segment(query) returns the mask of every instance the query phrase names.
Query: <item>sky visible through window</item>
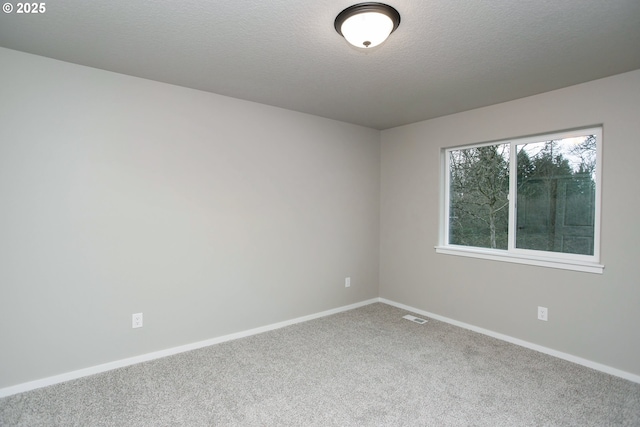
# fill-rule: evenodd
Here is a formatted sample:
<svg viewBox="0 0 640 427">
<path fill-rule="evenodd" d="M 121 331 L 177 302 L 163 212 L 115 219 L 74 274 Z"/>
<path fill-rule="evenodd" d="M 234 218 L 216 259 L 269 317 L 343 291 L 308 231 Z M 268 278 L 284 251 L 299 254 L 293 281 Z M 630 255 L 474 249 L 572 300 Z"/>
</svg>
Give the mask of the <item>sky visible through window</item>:
<svg viewBox="0 0 640 427">
<path fill-rule="evenodd" d="M 583 167 L 582 172 L 588 171 L 595 183 L 596 178 L 595 167 L 596 157 L 595 135 L 586 135 L 584 136 L 574 137 L 557 140 L 523 144 L 516 147 L 518 151 L 522 150 L 526 152 L 529 158 L 533 159 L 543 155 L 545 150 L 551 147 L 553 157 L 561 156 L 562 159 L 566 160 L 568 165 L 574 173 L 579 173 Z"/>
</svg>

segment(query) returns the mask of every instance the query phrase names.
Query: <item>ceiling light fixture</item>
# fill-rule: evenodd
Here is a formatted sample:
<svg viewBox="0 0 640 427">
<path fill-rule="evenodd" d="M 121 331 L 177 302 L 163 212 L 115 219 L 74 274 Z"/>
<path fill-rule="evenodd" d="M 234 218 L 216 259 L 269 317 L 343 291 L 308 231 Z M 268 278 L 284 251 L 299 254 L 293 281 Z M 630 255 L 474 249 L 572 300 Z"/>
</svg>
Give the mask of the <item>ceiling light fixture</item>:
<svg viewBox="0 0 640 427">
<path fill-rule="evenodd" d="M 351 44 L 356 47 L 365 49 L 374 47 L 384 42 L 393 31 L 399 26 L 400 20 L 400 15 L 396 9 L 386 4 L 373 2 L 358 3 L 345 9 L 336 17 L 334 24 L 336 31 L 346 39 Z"/>
</svg>

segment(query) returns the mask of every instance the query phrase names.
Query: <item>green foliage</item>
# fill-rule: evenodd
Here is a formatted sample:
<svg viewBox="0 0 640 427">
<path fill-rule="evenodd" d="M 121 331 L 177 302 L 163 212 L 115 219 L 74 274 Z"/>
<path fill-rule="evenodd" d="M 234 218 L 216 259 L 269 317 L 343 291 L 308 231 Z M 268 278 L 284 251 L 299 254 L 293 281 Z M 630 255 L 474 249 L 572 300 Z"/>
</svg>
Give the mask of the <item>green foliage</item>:
<svg viewBox="0 0 640 427">
<path fill-rule="evenodd" d="M 595 169 L 595 151 L 592 156 L 583 150 L 595 150 L 595 136 L 590 136 L 583 143 L 567 151 L 567 147 L 560 146 L 563 141 L 549 141 L 536 144 L 519 146 L 518 157 L 517 197 L 518 202 L 516 247 L 535 250 L 587 254 L 593 254 L 593 222 L 595 191 L 595 183 L 592 178 L 592 174 Z M 563 154 L 563 147 L 566 155 L 571 156 L 574 163 L 574 168 Z M 531 158 L 531 152 L 537 153 Z M 580 163 L 575 167 L 579 158 Z"/>
<path fill-rule="evenodd" d="M 593 216 L 593 200 L 595 193 L 593 174 L 595 170 L 595 136 L 591 136 L 567 152 L 561 141 L 549 141 L 533 144 L 518 145 L 517 159 L 518 237 L 517 246 L 540 250 L 563 251 L 570 240 L 556 235 L 556 222 L 559 210 L 570 220 L 579 223 L 589 223 L 589 215 Z M 507 249 L 508 243 L 509 201 L 509 155 L 510 143 L 449 151 L 450 195 L 449 240 L 451 244 L 488 248 Z M 566 156 L 570 156 L 574 163 L 579 159 L 579 166 L 574 169 Z M 575 250 L 568 246 L 567 252 Z M 585 249 L 580 249 L 577 253 L 583 253 Z"/>
</svg>

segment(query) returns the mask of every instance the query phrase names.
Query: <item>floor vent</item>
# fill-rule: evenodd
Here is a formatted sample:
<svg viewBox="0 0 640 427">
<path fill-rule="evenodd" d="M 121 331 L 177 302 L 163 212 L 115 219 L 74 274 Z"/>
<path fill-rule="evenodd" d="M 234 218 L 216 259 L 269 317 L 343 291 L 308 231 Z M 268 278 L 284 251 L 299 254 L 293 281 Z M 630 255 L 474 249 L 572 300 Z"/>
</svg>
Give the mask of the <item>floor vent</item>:
<svg viewBox="0 0 640 427">
<path fill-rule="evenodd" d="M 419 324 L 422 324 L 427 323 L 427 320 L 410 315 L 404 315 L 403 318 Z"/>
</svg>

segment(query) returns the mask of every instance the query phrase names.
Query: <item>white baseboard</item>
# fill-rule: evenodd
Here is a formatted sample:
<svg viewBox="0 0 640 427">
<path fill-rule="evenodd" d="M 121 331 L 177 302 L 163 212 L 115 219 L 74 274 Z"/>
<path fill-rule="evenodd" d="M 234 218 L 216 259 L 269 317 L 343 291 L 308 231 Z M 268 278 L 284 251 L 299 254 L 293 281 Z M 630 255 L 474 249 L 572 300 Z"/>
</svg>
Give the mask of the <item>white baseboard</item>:
<svg viewBox="0 0 640 427">
<path fill-rule="evenodd" d="M 640 383 L 640 375 L 633 374 L 625 371 L 579 357 L 566 353 L 532 343 L 506 335 L 482 328 L 465 323 L 399 303 L 383 298 L 378 298 L 379 302 L 383 303 L 447 323 L 492 337 L 546 354 L 565 360 L 596 370 L 622 378 L 636 383 Z"/>
<path fill-rule="evenodd" d="M 375 298 L 369 300 L 273 324 L 215 338 L 132 357 L 41 379 L 20 384 L 0 389 L 0 398 L 80 378 L 139 363 L 189 351 L 269 331 L 365 306 L 377 302 L 383 303 L 460 327 L 562 359 L 631 381 L 640 384 L 640 376 L 605 365 L 499 333 L 458 321 L 423 310 L 383 298 Z"/>
<path fill-rule="evenodd" d="M 128 358 L 65 373 L 0 389 L 0 398 L 84 377 L 135 364 L 185 352 L 241 338 L 250 336 L 315 319 L 350 310 L 374 303 L 379 302 L 379 298 L 374 298 L 369 300 L 285 321 L 236 333 L 210 339 Z"/>
</svg>

